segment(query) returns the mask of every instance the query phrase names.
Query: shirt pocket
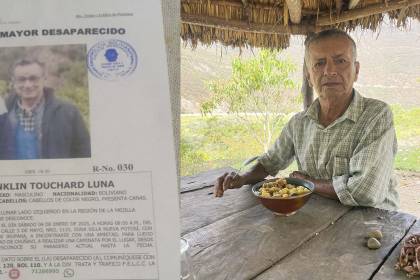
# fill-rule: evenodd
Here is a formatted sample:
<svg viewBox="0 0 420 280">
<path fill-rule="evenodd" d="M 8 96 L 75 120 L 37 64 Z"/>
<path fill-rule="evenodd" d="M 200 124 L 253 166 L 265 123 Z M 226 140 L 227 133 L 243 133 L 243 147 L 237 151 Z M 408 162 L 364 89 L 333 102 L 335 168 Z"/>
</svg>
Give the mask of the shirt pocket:
<svg viewBox="0 0 420 280">
<path fill-rule="evenodd" d="M 334 157 L 333 166 L 333 177 L 347 175 L 349 175 L 349 159 L 345 157 Z"/>
</svg>

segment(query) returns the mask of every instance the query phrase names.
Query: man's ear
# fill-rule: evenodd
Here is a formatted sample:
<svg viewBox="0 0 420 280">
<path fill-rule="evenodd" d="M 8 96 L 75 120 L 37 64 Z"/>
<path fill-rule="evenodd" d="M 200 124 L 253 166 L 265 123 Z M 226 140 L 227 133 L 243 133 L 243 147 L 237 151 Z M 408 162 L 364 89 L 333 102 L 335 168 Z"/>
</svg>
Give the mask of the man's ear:
<svg viewBox="0 0 420 280">
<path fill-rule="evenodd" d="M 355 80 L 353 81 L 357 81 L 359 73 L 360 67 L 360 63 L 357 61 L 355 61 Z"/>
</svg>

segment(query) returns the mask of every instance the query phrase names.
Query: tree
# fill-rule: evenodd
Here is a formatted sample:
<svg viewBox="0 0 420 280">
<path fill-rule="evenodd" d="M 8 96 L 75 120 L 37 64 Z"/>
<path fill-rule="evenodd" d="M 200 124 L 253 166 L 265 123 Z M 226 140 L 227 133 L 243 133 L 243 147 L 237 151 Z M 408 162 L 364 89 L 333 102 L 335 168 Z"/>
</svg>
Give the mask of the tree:
<svg viewBox="0 0 420 280">
<path fill-rule="evenodd" d="M 211 92 L 210 98 L 201 104 L 201 110 L 203 114 L 213 113 L 216 109 L 223 107 L 229 113 L 234 114 L 247 128 L 251 134 L 263 147 L 266 152 L 271 143 L 275 131 L 279 123 L 290 113 L 297 110 L 300 97 L 296 90 L 299 85 L 292 79 L 292 75 L 296 70 L 296 65 L 290 60 L 280 56 L 280 52 L 268 50 L 261 50 L 258 56 L 247 60 L 238 58 L 233 60 L 232 65 L 232 78 L 216 80 L 208 82 L 207 86 Z"/>
</svg>

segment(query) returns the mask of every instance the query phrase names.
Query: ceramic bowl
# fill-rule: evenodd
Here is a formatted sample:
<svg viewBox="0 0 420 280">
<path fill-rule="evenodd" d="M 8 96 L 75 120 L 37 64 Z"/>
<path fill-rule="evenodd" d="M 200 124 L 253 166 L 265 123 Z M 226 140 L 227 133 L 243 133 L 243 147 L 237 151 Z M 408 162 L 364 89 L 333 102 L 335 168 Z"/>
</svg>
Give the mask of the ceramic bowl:
<svg viewBox="0 0 420 280">
<path fill-rule="evenodd" d="M 304 206 L 305 203 L 309 200 L 310 196 L 313 192 L 315 187 L 313 183 L 305 180 L 294 178 L 285 178 L 288 184 L 292 184 L 298 186 L 302 186 L 310 190 L 310 192 L 296 196 L 292 196 L 284 198 L 278 197 L 261 197 L 259 190 L 264 183 L 274 181 L 279 178 L 275 178 L 260 182 L 252 186 L 252 191 L 254 195 L 258 197 L 263 205 L 264 206 L 275 214 L 285 216 L 289 216 L 295 214 L 297 210 Z"/>
</svg>

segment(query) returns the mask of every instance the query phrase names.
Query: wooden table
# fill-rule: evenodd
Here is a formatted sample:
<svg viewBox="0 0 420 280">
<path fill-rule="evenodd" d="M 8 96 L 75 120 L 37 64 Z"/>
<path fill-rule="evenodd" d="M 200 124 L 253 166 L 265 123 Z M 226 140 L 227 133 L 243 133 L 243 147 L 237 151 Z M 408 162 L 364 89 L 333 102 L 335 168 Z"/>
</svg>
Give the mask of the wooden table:
<svg viewBox="0 0 420 280">
<path fill-rule="evenodd" d="M 338 279 L 407 279 L 405 273 L 393 269 L 399 254 L 402 240 L 409 234 L 420 231 L 420 220 L 409 214 L 370 208 L 348 207 L 336 201 L 327 199 L 314 194 L 303 208 L 289 218 L 275 215 L 261 205 L 257 198 L 253 196 L 248 186 L 226 192 L 222 198 L 214 198 L 211 193 L 215 177 L 232 168 L 216 170 L 181 179 L 181 223 L 182 235 L 191 245 L 190 251 L 198 280 L 205 279 Z M 382 247 L 377 250 L 369 250 L 365 245 L 365 236 L 371 229 L 379 229 L 383 232 Z"/>
</svg>

